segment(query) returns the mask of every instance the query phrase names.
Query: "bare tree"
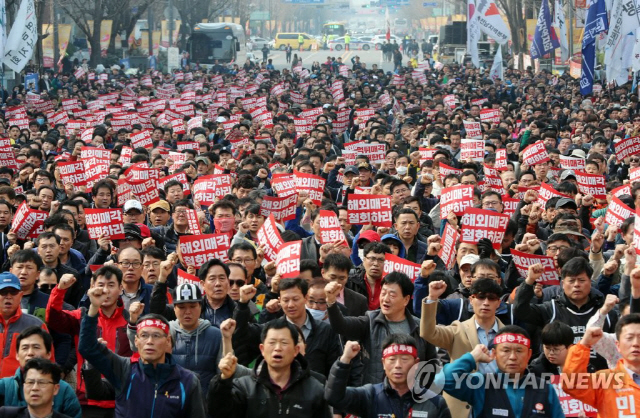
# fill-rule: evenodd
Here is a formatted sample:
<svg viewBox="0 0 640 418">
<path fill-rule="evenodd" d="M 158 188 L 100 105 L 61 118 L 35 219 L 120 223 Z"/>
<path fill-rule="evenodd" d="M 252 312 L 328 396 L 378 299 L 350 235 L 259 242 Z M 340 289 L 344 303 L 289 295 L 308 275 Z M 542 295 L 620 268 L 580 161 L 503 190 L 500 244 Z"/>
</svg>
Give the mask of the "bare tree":
<svg viewBox="0 0 640 418">
<path fill-rule="evenodd" d="M 108 51 L 111 53 L 115 53 L 116 34 L 120 34 L 122 31 L 126 31 L 126 39 L 122 41 L 127 41 L 134 29 L 137 21 L 144 15 L 151 4 L 155 2 L 155 0 L 121 0 L 127 5 L 122 8 L 122 12 L 115 15 L 112 21 L 111 35 Z M 135 13 L 132 12 L 134 8 L 136 9 Z"/>
<path fill-rule="evenodd" d="M 184 47 L 184 42 L 188 37 L 195 25 L 205 20 L 210 21 L 221 14 L 224 9 L 233 7 L 234 0 L 174 0 L 174 5 L 177 9 L 180 15 L 181 25 L 180 30 L 182 42 L 180 47 Z"/>
</svg>

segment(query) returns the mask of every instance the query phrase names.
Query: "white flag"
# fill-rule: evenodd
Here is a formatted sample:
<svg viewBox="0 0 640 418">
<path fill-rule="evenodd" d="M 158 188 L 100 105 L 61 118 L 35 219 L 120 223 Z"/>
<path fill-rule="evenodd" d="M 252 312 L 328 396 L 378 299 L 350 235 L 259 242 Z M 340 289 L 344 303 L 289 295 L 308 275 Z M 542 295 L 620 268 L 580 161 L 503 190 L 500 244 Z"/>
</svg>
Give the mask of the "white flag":
<svg viewBox="0 0 640 418">
<path fill-rule="evenodd" d="M 5 0 L 0 0 L 0 57 L 4 56 L 5 49 L 6 35 L 6 7 Z"/>
<path fill-rule="evenodd" d="M 625 47 L 625 41 L 627 35 L 634 34 L 637 28 L 640 27 L 640 21 L 638 20 L 637 11 L 640 7 L 640 0 L 633 0 L 630 2 L 623 0 L 614 0 L 612 5 L 609 30 L 605 46 L 606 77 L 608 81 L 619 79 L 627 75 L 627 61 L 623 55 L 630 50 Z"/>
<path fill-rule="evenodd" d="M 553 25 L 556 29 L 556 34 L 558 38 L 560 43 L 561 53 L 561 58 L 562 62 L 566 62 L 569 58 L 569 47 L 567 33 L 567 29 L 566 22 L 564 16 L 564 11 L 560 0 L 555 0 L 555 8 L 554 21 Z"/>
<path fill-rule="evenodd" d="M 16 72 L 20 72 L 32 57 L 37 40 L 37 27 L 36 14 L 34 0 L 22 0 L 20 7 L 13 26 L 6 40 L 4 58 L 2 62 Z"/>
<path fill-rule="evenodd" d="M 640 71 L 640 30 L 636 29 L 636 37 L 633 51 L 632 60 L 632 68 L 633 72 Z"/>
<path fill-rule="evenodd" d="M 501 49 L 501 45 L 499 45 L 496 52 L 492 66 L 490 72 L 490 78 L 495 81 L 497 79 L 503 80 L 503 63 Z"/>
<path fill-rule="evenodd" d="M 509 29 L 502 18 L 496 5 L 493 0 L 477 0 L 476 7 L 477 5 L 476 13 L 478 24 L 481 31 L 501 45 L 507 43 L 511 38 Z"/>
<path fill-rule="evenodd" d="M 468 32 L 467 37 L 467 51 L 471 57 L 472 63 L 476 68 L 480 68 L 479 54 L 477 45 L 480 38 L 480 30 L 477 18 L 477 11 L 475 3 L 475 0 L 468 0 L 467 29 Z"/>
</svg>

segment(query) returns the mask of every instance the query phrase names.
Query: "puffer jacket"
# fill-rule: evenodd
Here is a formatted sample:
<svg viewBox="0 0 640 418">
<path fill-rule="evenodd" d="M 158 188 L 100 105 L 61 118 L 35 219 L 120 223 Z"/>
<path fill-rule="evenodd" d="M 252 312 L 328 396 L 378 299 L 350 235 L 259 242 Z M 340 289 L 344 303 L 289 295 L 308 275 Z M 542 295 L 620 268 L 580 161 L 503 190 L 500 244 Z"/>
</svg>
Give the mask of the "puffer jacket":
<svg viewBox="0 0 640 418">
<path fill-rule="evenodd" d="M 214 377 L 209 387 L 208 406 L 208 411 L 216 411 L 215 416 L 224 417 L 278 418 L 284 416 L 292 418 L 331 418 L 329 407 L 324 397 L 324 385 L 311 376 L 307 363 L 302 355 L 298 355 L 291 365 L 291 375 L 288 385 L 278 394 L 270 378 L 267 365 L 263 358 L 259 356 L 253 374 L 235 379 L 221 379 L 219 374 Z"/>
<path fill-rule="evenodd" d="M 341 411 L 363 418 L 394 417 L 400 418 L 425 416 L 436 418 L 450 418 L 451 414 L 444 398 L 439 395 L 425 401 L 415 401 L 411 390 L 401 396 L 390 385 L 386 376 L 383 382 L 356 387 L 347 387 L 351 365 L 337 361 L 331 369 L 329 379 L 325 387 L 325 397 L 331 406 Z"/>
</svg>

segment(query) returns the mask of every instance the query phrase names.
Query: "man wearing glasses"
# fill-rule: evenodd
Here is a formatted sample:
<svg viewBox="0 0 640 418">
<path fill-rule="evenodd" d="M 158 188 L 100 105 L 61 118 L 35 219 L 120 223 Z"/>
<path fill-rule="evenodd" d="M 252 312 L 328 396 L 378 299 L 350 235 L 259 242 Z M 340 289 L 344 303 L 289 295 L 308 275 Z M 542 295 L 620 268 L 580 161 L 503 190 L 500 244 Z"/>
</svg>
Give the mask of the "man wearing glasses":
<svg viewBox="0 0 640 418">
<path fill-rule="evenodd" d="M 502 290 L 499 284 L 492 278 L 479 278 L 471 285 L 469 302 L 473 309 L 474 313 L 472 317 L 462 322 L 456 321 L 449 325 L 436 325 L 436 317 L 440 297 L 448 287 L 444 281 L 434 281 L 429 284 L 429 294 L 422 302 L 422 310 L 420 326 L 420 336 L 426 341 L 447 351 L 453 361 L 472 351 L 476 345 L 481 344 L 488 346 L 504 325 L 496 316 L 496 311 L 500 307 Z M 470 407 L 467 403 L 445 394 L 445 398 L 453 416 L 458 417 L 468 416 Z M 498 372 L 495 360 L 488 363 L 479 364 L 478 370 L 484 374 Z"/>
<path fill-rule="evenodd" d="M 133 247 L 129 247 L 119 252 L 117 266 L 122 272 L 123 277 L 122 284 L 122 293 L 121 298 L 124 304 L 125 309 L 129 310 L 130 305 L 134 302 L 142 302 L 145 306 L 144 314 L 149 312 L 150 303 L 149 303 L 153 287 L 145 282 L 142 277 L 143 269 L 142 263 L 143 259 L 141 251 Z"/>
<path fill-rule="evenodd" d="M 172 343 L 169 324 L 165 318 L 159 315 L 147 315 L 137 320 L 136 326 L 135 345 L 140 356 L 138 360 L 122 357 L 105 348 L 98 342 L 97 335 L 100 318 L 99 312 L 109 298 L 109 293 L 100 287 L 93 287 L 88 293 L 91 303 L 81 325 L 78 350 L 92 365 L 102 373 L 115 389 L 115 417 L 130 417 L 133 410 L 137 416 L 153 416 L 157 418 L 184 416 L 185 417 L 204 418 L 205 414 L 200 382 L 195 374 L 177 364 L 175 358 L 170 354 Z M 108 266 L 96 271 L 97 275 Z"/>
<path fill-rule="evenodd" d="M 228 258 L 233 263 L 243 265 L 246 270 L 247 283 L 255 286 L 257 291 L 255 300 L 258 305 L 262 304 L 264 297 L 263 295 L 269 291 L 263 281 L 257 278 L 260 269 L 261 259 L 259 259 L 257 251 L 253 244 L 252 244 L 247 241 L 245 241 L 232 245 L 228 252 Z"/>
</svg>

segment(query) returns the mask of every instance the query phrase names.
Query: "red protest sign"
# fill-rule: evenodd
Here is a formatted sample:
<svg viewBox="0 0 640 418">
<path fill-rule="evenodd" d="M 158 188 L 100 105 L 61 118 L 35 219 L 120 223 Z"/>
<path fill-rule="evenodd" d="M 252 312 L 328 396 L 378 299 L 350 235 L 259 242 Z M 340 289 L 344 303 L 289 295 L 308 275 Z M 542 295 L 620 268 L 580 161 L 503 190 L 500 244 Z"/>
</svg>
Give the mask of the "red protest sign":
<svg viewBox="0 0 640 418">
<path fill-rule="evenodd" d="M 257 234 L 258 243 L 263 246 L 264 250 L 265 258 L 268 262 L 272 261 L 276 261 L 277 257 L 278 251 L 284 243 L 281 237 L 273 214 L 270 214 L 258 231 Z"/>
<path fill-rule="evenodd" d="M 228 174 L 214 174 L 212 175 L 204 176 L 195 181 L 193 189 L 194 199 L 204 205 L 211 205 L 218 199 L 232 192 L 231 176 Z"/>
<path fill-rule="evenodd" d="M 515 213 L 518 205 L 520 203 L 521 199 L 515 198 L 511 198 L 505 195 L 506 196 L 502 196 L 503 209 L 503 213 L 511 218 Z"/>
<path fill-rule="evenodd" d="M 17 163 L 13 149 L 9 146 L 5 147 L 0 147 L 0 167 L 8 167 L 12 169 L 18 169 L 19 167 Z"/>
<path fill-rule="evenodd" d="M 450 109 L 454 109 L 456 106 L 456 99 L 455 95 L 451 94 L 450 94 L 443 97 L 443 101 L 444 105 L 450 108 Z"/>
<path fill-rule="evenodd" d="M 149 149 L 153 148 L 153 141 L 151 137 L 151 133 L 150 130 L 144 130 L 130 136 L 131 143 L 133 148 L 137 148 L 141 147 Z"/>
<path fill-rule="evenodd" d="M 624 195 L 631 195 L 631 185 L 627 184 L 616 188 L 611 191 L 611 195 L 613 196 L 620 197 Z"/>
<path fill-rule="evenodd" d="M 195 151 L 199 152 L 200 146 L 198 142 L 192 141 L 178 141 L 177 144 L 177 150 L 181 152 L 185 150 L 195 150 Z"/>
<path fill-rule="evenodd" d="M 158 180 L 158 188 L 164 190 L 165 185 L 169 182 L 173 180 L 177 180 L 182 184 L 183 188 L 183 192 L 186 194 L 190 194 L 189 183 L 186 173 L 183 171 L 167 176 L 163 177 Z"/>
<path fill-rule="evenodd" d="M 276 197 L 264 196 L 261 205 L 261 214 L 266 217 L 272 215 L 277 222 L 283 222 L 289 220 L 294 219 L 296 215 L 296 207 L 298 196 L 294 194 L 287 197 Z"/>
<path fill-rule="evenodd" d="M 640 181 L 640 167 L 636 167 L 629 170 L 629 182 L 633 185 L 635 182 Z"/>
<path fill-rule="evenodd" d="M 294 174 L 276 173 L 278 174 L 273 174 L 271 183 L 272 187 L 279 197 L 287 197 L 293 195 L 297 195 L 296 184 L 296 180 Z"/>
<path fill-rule="evenodd" d="M 131 187 L 129 183 L 128 183 L 126 179 L 119 179 L 118 182 L 116 192 L 117 190 L 117 205 L 120 207 L 124 206 L 127 200 L 131 199 Z"/>
<path fill-rule="evenodd" d="M 546 204 L 548 200 L 554 197 L 559 197 L 573 199 L 569 196 L 561 193 L 555 190 L 553 187 L 546 183 L 542 183 L 538 191 L 538 196 L 537 203 L 540 203 L 541 208 L 546 209 Z"/>
<path fill-rule="evenodd" d="M 435 152 L 439 149 L 435 148 L 419 148 L 420 156 L 420 163 L 421 167 L 424 162 L 433 160 L 433 159 Z M 344 157 L 344 152 L 343 155 Z"/>
<path fill-rule="evenodd" d="M 300 272 L 300 262 L 302 241 L 294 241 L 283 244 L 278 251 L 276 259 L 277 269 L 277 273 L 283 278 L 293 278 L 299 276 Z"/>
<path fill-rule="evenodd" d="M 605 217 L 605 222 L 613 227 L 619 228 L 625 220 L 633 216 L 634 215 L 634 211 L 620 200 L 619 198 L 614 196 L 607 207 Z"/>
<path fill-rule="evenodd" d="M 204 290 L 202 284 L 200 280 L 197 276 L 189 274 L 181 269 L 177 269 L 177 284 L 178 286 L 184 284 L 193 284 L 199 286 L 202 292 Z"/>
<path fill-rule="evenodd" d="M 606 183 L 605 176 L 603 175 L 588 174 L 580 171 L 575 172 L 579 190 L 581 194 L 586 195 L 591 195 L 598 199 L 606 199 L 607 192 L 606 191 Z"/>
<path fill-rule="evenodd" d="M 495 123 L 500 123 L 500 113 L 499 109 L 484 109 L 480 111 L 480 118 L 482 122 Z"/>
<path fill-rule="evenodd" d="M 640 154 L 640 136 L 636 136 L 623 139 L 614 144 L 615 151 L 617 160 L 621 162 L 625 159 L 633 155 Z"/>
<path fill-rule="evenodd" d="M 502 214 L 492 211 L 474 208 L 467 208 L 462 217 L 462 227 L 461 242 L 477 244 L 480 239 L 487 238 L 492 242 L 494 249 L 500 249 L 502 243 L 509 219 L 507 215 Z"/>
<path fill-rule="evenodd" d="M 103 179 L 108 175 L 110 162 L 109 160 L 94 158 L 84 159 L 83 161 L 85 169 L 85 177 L 87 181 L 87 186 L 90 187 L 96 182 Z"/>
<path fill-rule="evenodd" d="M 508 166 L 507 151 L 506 149 L 500 149 L 496 151 L 496 158 L 494 166 L 495 169 L 500 170 L 507 170 Z"/>
<path fill-rule="evenodd" d="M 473 207 L 473 197 L 474 195 L 473 186 L 469 185 L 455 185 L 455 186 L 443 189 L 441 194 L 440 207 L 440 213 L 441 219 L 447 219 L 448 214 L 452 211 L 457 215 L 462 215 L 467 208 Z"/>
<path fill-rule="evenodd" d="M 439 161 L 438 166 L 438 170 L 440 174 L 440 178 L 442 182 L 447 175 L 451 174 L 455 174 L 457 175 L 462 174 L 462 170 L 451 167 Z"/>
<path fill-rule="evenodd" d="M 400 272 L 405 274 L 414 282 L 420 274 L 421 266 L 418 264 L 414 263 L 402 258 L 386 252 L 385 256 L 385 260 L 383 270 L 383 275 L 385 276 L 393 272 Z"/>
<path fill-rule="evenodd" d="M 634 232 L 633 241 L 634 247 L 636 251 L 636 254 L 640 255 L 640 208 L 636 208 L 635 218 L 634 223 Z"/>
<path fill-rule="evenodd" d="M 179 237 L 179 247 L 181 256 L 186 266 L 193 266 L 198 269 L 207 261 L 212 258 L 218 259 L 224 262 L 228 262 L 228 258 L 227 254 L 230 247 L 230 238 L 228 234 L 222 233 L 220 234 L 190 235 L 184 235 Z"/>
<path fill-rule="evenodd" d="M 490 189 L 500 193 L 504 191 L 502 180 L 498 172 L 498 170 L 483 163 L 483 168 L 485 176 L 485 185 Z"/>
<path fill-rule="evenodd" d="M 320 176 L 316 176 L 312 174 L 305 174 L 294 170 L 294 174 L 296 182 L 296 188 L 297 192 L 306 191 L 309 197 L 317 207 L 321 205 L 325 187 L 326 180 Z"/>
<path fill-rule="evenodd" d="M 365 225 L 372 224 L 375 226 L 388 227 L 392 227 L 392 214 L 391 197 L 386 195 L 349 194 L 348 199 L 348 213 L 349 223 L 353 225 Z"/>
<path fill-rule="evenodd" d="M 528 269 L 531 265 L 540 264 L 544 267 L 544 272 L 540 279 L 536 282 L 542 283 L 544 285 L 555 285 L 559 284 L 559 278 L 553 257 L 551 257 L 526 253 L 512 249 L 511 252 L 515 265 L 521 277 L 527 277 Z"/>
<path fill-rule="evenodd" d="M 94 158 L 102 160 L 110 160 L 111 154 L 111 150 L 109 150 L 102 148 L 91 147 L 83 146 L 81 150 L 80 158 L 84 160 L 87 159 Z"/>
<path fill-rule="evenodd" d="M 44 232 L 43 223 L 49 215 L 49 213 L 45 211 L 35 210 L 30 208 L 25 201 L 21 204 L 16 212 L 12 221 L 11 228 L 16 234 L 17 238 L 23 240 L 30 238 L 37 238 L 40 233 Z"/>
<path fill-rule="evenodd" d="M 190 233 L 194 235 L 203 235 L 200 227 L 200 223 L 198 217 L 197 211 L 192 209 L 186 209 L 185 217 L 186 216 Z"/>
<path fill-rule="evenodd" d="M 461 144 L 461 151 L 460 160 L 463 161 L 469 160 L 476 161 L 483 161 L 485 153 L 484 145 L 485 147 L 484 141 L 480 140 L 468 139 L 462 139 Z"/>
<path fill-rule="evenodd" d="M 454 267 L 456 259 L 456 244 L 459 238 L 459 234 L 448 222 L 445 227 L 441 241 L 441 248 L 438 255 L 445 265 L 448 270 L 450 270 Z"/>
<path fill-rule="evenodd" d="M 530 166 L 532 166 L 550 161 L 544 142 L 541 140 L 535 143 L 530 145 L 524 149 L 523 154 L 523 164 Z"/>
<path fill-rule="evenodd" d="M 568 156 L 560 155 L 560 168 L 568 170 L 585 170 L 585 159 L 581 158 L 570 157 Z"/>
<path fill-rule="evenodd" d="M 332 243 L 338 241 L 346 243 L 346 238 L 335 212 L 328 210 L 320 210 L 319 216 L 320 228 L 320 236 L 318 237 L 321 244 Z"/>
<path fill-rule="evenodd" d="M 129 183 L 131 187 L 131 193 L 136 196 L 142 205 L 149 205 L 156 202 L 160 200 L 159 193 L 157 186 L 157 179 L 149 179 L 147 180 L 133 181 Z"/>
<path fill-rule="evenodd" d="M 136 181 L 153 179 L 158 180 L 160 176 L 160 168 L 151 168 L 147 166 L 147 163 L 139 163 L 132 166 L 125 171 L 125 177 L 129 182 Z"/>
<path fill-rule="evenodd" d="M 110 240 L 119 240 L 125 238 L 124 231 L 123 214 L 121 209 L 92 209 L 89 208 L 85 209 L 87 229 L 90 238 L 95 240 L 99 239 L 102 235 L 106 235 Z"/>
<path fill-rule="evenodd" d="M 551 382 L 558 396 L 558 399 L 562 409 L 563 416 L 567 418 L 576 418 L 585 416 L 589 418 L 594 418 L 598 416 L 598 412 L 596 408 L 577 399 L 566 393 L 561 387 L 561 375 L 551 376 Z M 632 409 L 632 414 L 627 416 L 635 416 Z M 621 411 L 620 416 L 624 416 Z"/>
<path fill-rule="evenodd" d="M 368 157 L 371 164 L 378 164 L 384 162 L 385 160 L 386 144 L 360 144 L 358 149 L 360 153 L 365 155 Z"/>
<path fill-rule="evenodd" d="M 482 129 L 481 124 L 480 122 L 470 121 L 465 121 L 467 120 L 463 121 L 464 127 L 466 133 L 466 137 L 470 139 L 482 139 Z"/>
<path fill-rule="evenodd" d="M 87 181 L 85 177 L 85 169 L 83 161 L 76 161 L 74 162 L 58 162 L 57 166 L 59 170 L 61 178 L 62 178 L 63 184 L 71 183 L 75 187 L 83 186 L 87 184 Z"/>
</svg>

